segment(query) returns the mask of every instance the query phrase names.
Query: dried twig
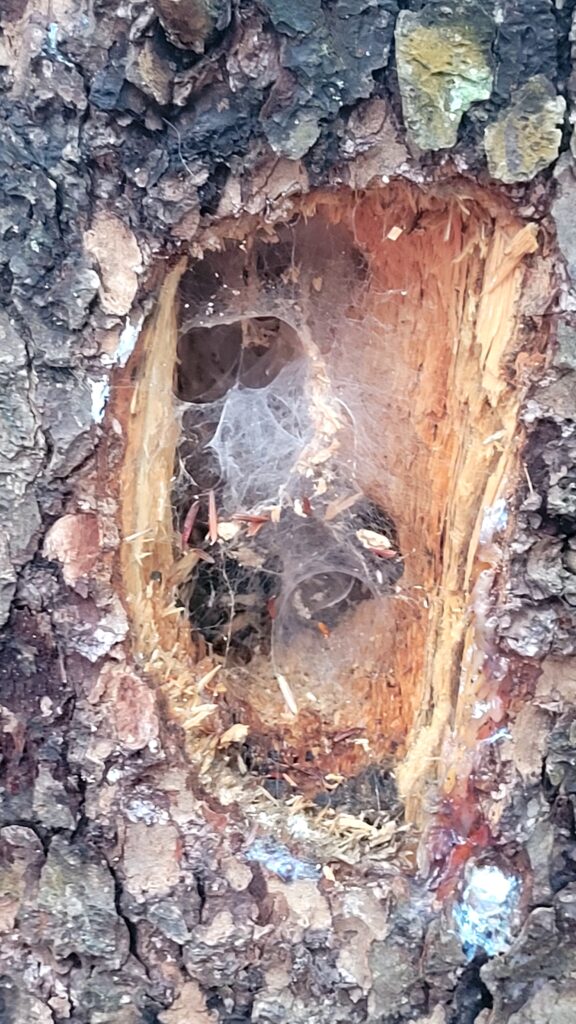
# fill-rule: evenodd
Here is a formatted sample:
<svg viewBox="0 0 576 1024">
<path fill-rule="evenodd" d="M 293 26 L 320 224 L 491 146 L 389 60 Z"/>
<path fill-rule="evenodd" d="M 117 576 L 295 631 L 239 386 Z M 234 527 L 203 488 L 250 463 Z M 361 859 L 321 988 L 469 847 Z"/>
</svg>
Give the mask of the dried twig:
<svg viewBox="0 0 576 1024">
<path fill-rule="evenodd" d="M 197 499 L 191 505 L 185 518 L 181 535 L 181 545 L 183 549 L 186 546 L 188 542 L 197 517 L 200 503 Z"/>
<path fill-rule="evenodd" d="M 210 489 L 208 496 L 209 528 L 209 538 L 211 543 L 214 544 L 218 539 L 218 518 L 217 514 L 215 493 L 213 489 Z"/>
</svg>

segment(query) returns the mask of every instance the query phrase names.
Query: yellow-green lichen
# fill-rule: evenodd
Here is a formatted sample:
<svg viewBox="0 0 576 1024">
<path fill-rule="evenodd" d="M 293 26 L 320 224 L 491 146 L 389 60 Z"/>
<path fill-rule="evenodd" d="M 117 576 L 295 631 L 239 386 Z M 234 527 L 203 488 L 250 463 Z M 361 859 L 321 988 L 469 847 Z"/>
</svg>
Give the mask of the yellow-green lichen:
<svg viewBox="0 0 576 1024">
<path fill-rule="evenodd" d="M 529 180 L 555 160 L 558 155 L 562 135 L 561 127 L 566 107 L 565 100 L 556 94 L 553 85 L 541 74 L 530 79 L 517 91 L 511 103 L 494 123 L 488 126 L 485 133 L 485 148 L 490 172 L 493 177 L 507 183 Z"/>
<path fill-rule="evenodd" d="M 454 146 L 462 116 L 474 102 L 489 98 L 493 81 L 491 48 L 494 26 L 482 4 L 472 2 L 454 9 L 454 5 L 428 6 L 418 13 L 403 11 L 398 18 L 396 32 L 397 66 L 404 118 L 409 136 L 422 150 L 436 150 Z"/>
</svg>

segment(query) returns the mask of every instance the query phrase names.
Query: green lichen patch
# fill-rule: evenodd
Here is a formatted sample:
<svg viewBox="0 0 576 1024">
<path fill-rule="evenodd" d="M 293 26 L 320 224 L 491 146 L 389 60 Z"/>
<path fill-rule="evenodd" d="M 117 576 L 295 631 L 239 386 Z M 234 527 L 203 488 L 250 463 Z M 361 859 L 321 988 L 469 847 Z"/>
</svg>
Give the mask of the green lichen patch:
<svg viewBox="0 0 576 1024">
<path fill-rule="evenodd" d="M 455 145 L 461 119 L 472 103 L 489 98 L 493 82 L 491 48 L 495 27 L 481 2 L 455 4 L 429 5 L 417 13 L 402 11 L 398 18 L 396 30 L 397 65 L 404 117 L 409 137 L 423 150 L 436 150 Z"/>
<path fill-rule="evenodd" d="M 561 126 L 566 107 L 565 99 L 557 95 L 552 84 L 543 75 L 535 75 L 518 90 L 511 103 L 494 123 L 488 126 L 485 133 L 485 148 L 490 172 L 492 176 L 506 183 L 510 183 L 529 180 L 552 163 L 558 156 L 561 140 Z"/>
</svg>

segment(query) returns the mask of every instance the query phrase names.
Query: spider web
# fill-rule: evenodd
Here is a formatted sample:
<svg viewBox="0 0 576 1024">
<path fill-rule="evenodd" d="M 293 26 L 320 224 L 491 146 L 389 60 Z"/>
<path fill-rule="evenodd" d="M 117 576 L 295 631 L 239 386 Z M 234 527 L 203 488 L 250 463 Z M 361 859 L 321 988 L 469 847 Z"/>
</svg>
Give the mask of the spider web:
<svg viewBox="0 0 576 1024">
<path fill-rule="evenodd" d="M 213 652 L 246 664 L 256 655 L 271 656 L 274 672 L 292 681 L 295 649 L 314 667 L 315 678 L 329 681 L 355 663 L 355 646 L 368 643 L 371 623 L 342 639 L 359 606 L 391 595 L 403 571 L 394 526 L 382 504 L 373 497 L 374 464 L 382 468 L 382 440 L 374 433 L 374 409 L 385 410 L 387 390 L 376 375 L 374 357 L 381 325 L 357 314 L 369 283 L 368 267 L 343 227 L 300 223 L 282 228 L 271 238 L 231 244 L 199 261 L 185 276 L 181 290 L 180 364 L 176 391 L 181 402 L 182 432 L 173 482 L 174 518 L 184 544 L 205 553 L 179 593 L 181 601 L 189 609 L 192 626 Z M 400 474 L 407 468 L 390 462 L 381 473 Z"/>
</svg>

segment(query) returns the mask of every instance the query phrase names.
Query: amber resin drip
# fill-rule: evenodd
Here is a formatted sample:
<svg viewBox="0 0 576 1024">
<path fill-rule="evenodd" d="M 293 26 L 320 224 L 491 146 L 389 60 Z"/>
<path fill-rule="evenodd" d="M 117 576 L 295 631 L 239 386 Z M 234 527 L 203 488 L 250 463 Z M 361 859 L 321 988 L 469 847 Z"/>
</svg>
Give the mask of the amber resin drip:
<svg viewBox="0 0 576 1024">
<path fill-rule="evenodd" d="M 504 560 L 502 540 L 512 524 L 521 440 L 519 421 L 528 339 L 519 334 L 526 255 L 537 251 L 536 232 L 491 196 L 455 182 L 449 190 L 424 191 L 403 183 L 365 194 L 315 195 L 299 206 L 291 223 L 265 227 L 249 220 L 220 228 L 218 250 L 171 270 L 123 378 L 134 382 L 130 408 L 116 409 L 127 439 L 121 486 L 123 540 L 121 574 L 132 622 L 135 652 L 166 693 L 172 713 L 190 731 L 192 748 L 224 733 L 250 747 L 256 764 L 274 751 L 292 785 L 308 791 L 321 789 L 327 776 L 345 780 L 370 765 L 391 764 L 410 820 L 421 820 L 431 789 L 462 800 L 479 740 L 496 729 L 502 716 L 499 691 L 505 672 L 495 661 L 485 619 Z"/>
</svg>

